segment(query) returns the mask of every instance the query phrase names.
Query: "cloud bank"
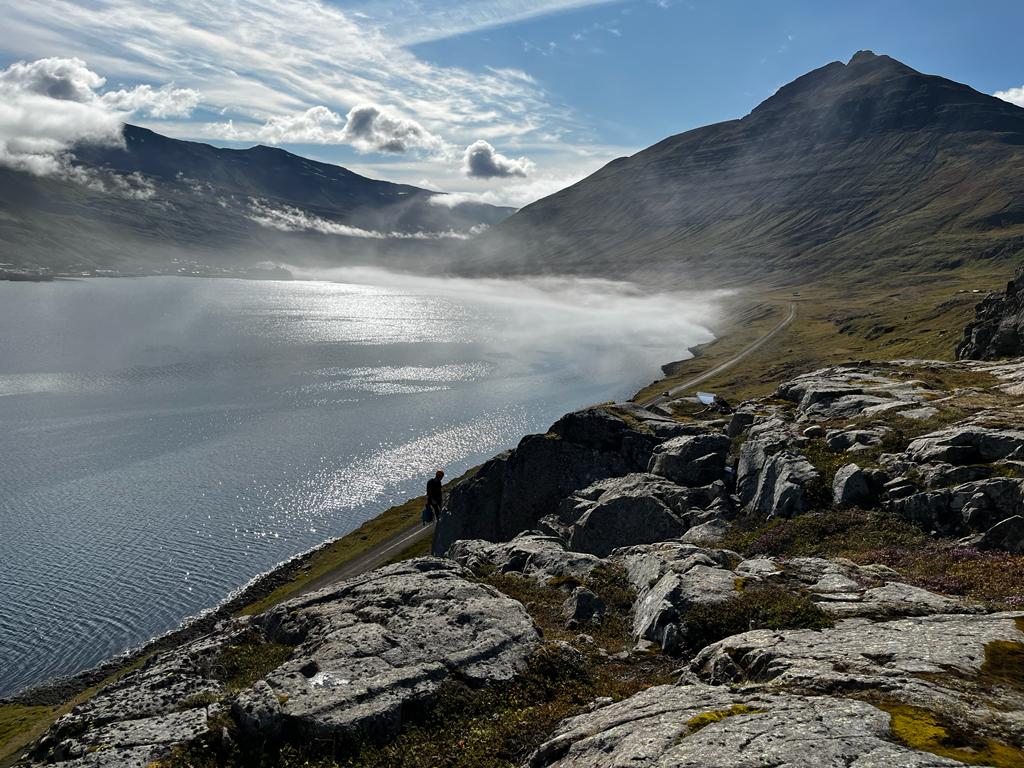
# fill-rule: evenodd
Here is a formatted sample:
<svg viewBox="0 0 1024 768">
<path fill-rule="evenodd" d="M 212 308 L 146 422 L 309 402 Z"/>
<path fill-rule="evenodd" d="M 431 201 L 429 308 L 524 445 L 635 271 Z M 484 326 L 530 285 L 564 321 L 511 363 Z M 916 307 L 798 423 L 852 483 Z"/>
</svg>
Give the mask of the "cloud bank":
<svg viewBox="0 0 1024 768">
<path fill-rule="evenodd" d="M 1024 86 L 1012 88 L 1003 91 L 998 91 L 993 94 L 995 97 L 1014 104 L 1021 107 L 1024 107 Z"/>
<path fill-rule="evenodd" d="M 360 228 L 326 219 L 306 212 L 292 206 L 286 206 L 275 208 L 260 200 L 252 200 L 247 217 L 262 226 L 285 232 L 298 232 L 307 231 L 339 236 L 380 240 L 389 239 L 412 240 L 467 240 L 488 228 L 485 224 L 476 225 L 464 232 L 452 230 L 440 232 L 384 232 Z"/>
<path fill-rule="evenodd" d="M 155 89 L 146 84 L 129 89 L 101 92 L 107 81 L 78 58 L 47 58 L 29 62 L 16 62 L 0 72 L 0 165 L 40 175 L 62 174 L 82 182 L 81 174 L 72 173 L 67 159 L 74 144 L 85 142 L 116 145 L 121 142 L 121 125 L 131 114 L 148 114 L 154 117 L 189 114 L 199 102 L 199 93 L 191 89 L 180 89 L 170 85 Z"/>
<path fill-rule="evenodd" d="M 463 168 L 465 175 L 474 178 L 489 179 L 493 178 L 526 177 L 534 167 L 534 163 L 525 157 L 521 157 L 513 159 L 501 154 L 489 143 L 483 140 L 478 140 L 466 148 L 463 159 Z"/>
</svg>

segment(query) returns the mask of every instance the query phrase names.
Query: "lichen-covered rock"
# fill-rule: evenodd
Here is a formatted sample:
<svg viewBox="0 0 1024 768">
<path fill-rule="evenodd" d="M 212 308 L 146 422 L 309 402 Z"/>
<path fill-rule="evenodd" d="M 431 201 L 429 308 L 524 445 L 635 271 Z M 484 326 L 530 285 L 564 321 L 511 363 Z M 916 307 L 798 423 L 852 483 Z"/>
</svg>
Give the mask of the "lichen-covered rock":
<svg viewBox="0 0 1024 768">
<path fill-rule="evenodd" d="M 962 764 L 903 746 L 894 741 L 890 728 L 890 714 L 862 701 L 835 698 L 739 691 L 704 685 L 656 686 L 616 703 L 561 722 L 555 734 L 534 753 L 527 764 L 533 768 L 624 768 L 628 766 L 656 766 L 660 768 L 755 768 L 759 766 L 784 766 L 788 768 L 881 768 L 886 765 L 907 768 L 945 768 Z"/>
<path fill-rule="evenodd" d="M 465 580 L 461 568 L 452 562 L 424 557 L 380 569 L 302 598 L 287 601 L 260 618 L 260 622 L 273 626 L 295 612 L 309 623 L 307 635 L 289 660 L 264 678 L 282 702 L 281 715 L 292 729 L 311 735 L 381 740 L 395 735 L 401 727 L 403 713 L 412 702 L 425 702 L 452 673 L 464 680 L 482 682 L 510 679 L 524 668 L 527 657 L 539 641 L 538 633 L 522 605 L 485 586 Z"/>
<path fill-rule="evenodd" d="M 887 506 L 891 512 L 906 521 L 947 536 L 966 536 L 974 534 L 983 534 L 1007 519 L 1024 514 L 1024 480 L 1002 477 L 998 477 L 910 495 L 889 501 Z M 989 540 L 994 541 L 996 536 L 1015 552 L 1024 547 L 1024 540 L 1014 540 L 1008 536 L 1014 527 L 1007 526 Z"/>
<path fill-rule="evenodd" d="M 995 461 L 1003 459 L 1024 459 L 1024 430 L 990 428 L 975 424 L 961 424 L 924 435 L 910 442 L 904 454 L 912 461 L 919 464 L 934 462 L 943 462 L 954 465 L 961 465 Z"/>
<path fill-rule="evenodd" d="M 476 684 L 510 679 L 522 670 L 541 637 L 522 605 L 486 586 L 467 580 L 461 566 L 446 560 L 422 558 L 385 567 L 300 598 L 292 599 L 253 619 L 227 624 L 204 638 L 158 656 L 155 661 L 103 690 L 56 723 L 33 751 L 35 760 L 76 766 L 109 765 L 145 765 L 208 732 L 212 700 L 227 697 L 231 691 L 216 679 L 223 673 L 221 655 L 241 642 L 294 646 L 285 661 L 236 694 L 231 711 L 244 738 L 262 746 L 286 731 L 290 739 L 358 737 L 377 741 L 395 736 L 409 707 L 426 703 L 451 676 Z"/>
<path fill-rule="evenodd" d="M 751 631 L 707 646 L 692 662 L 691 668 L 705 683 L 754 685 L 764 690 L 798 690 L 828 695 L 884 695 L 888 700 L 951 715 L 953 720 L 995 737 L 1019 734 L 1024 723 L 1024 691 L 1012 686 L 988 688 L 992 707 L 978 707 L 977 690 L 985 681 L 985 666 L 993 647 L 1024 648 L 1024 632 L 1019 628 L 1024 612 L 981 615 L 932 615 L 875 622 L 855 618 L 839 622 L 834 628 L 821 630 Z"/>
</svg>

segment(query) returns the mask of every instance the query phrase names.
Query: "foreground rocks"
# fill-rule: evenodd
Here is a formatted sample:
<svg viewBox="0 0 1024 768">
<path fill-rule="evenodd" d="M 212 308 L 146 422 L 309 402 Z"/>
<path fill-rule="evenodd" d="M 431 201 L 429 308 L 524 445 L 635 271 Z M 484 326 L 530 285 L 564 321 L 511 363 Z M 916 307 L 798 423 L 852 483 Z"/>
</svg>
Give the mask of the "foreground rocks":
<svg viewBox="0 0 1024 768">
<path fill-rule="evenodd" d="M 539 641 L 539 634 L 522 605 L 485 586 L 467 581 L 461 568 L 448 561 L 426 558 L 386 567 L 302 598 L 288 601 L 252 621 L 239 621 L 200 641 L 158 657 L 152 664 L 108 688 L 58 721 L 34 751 L 37 760 L 72 765 L 144 765 L 205 733 L 228 704 L 209 702 L 231 695 L 234 684 L 217 678 L 232 648 L 243 646 L 256 656 L 284 647 L 287 657 L 227 700 L 244 735 L 258 743 L 272 743 L 284 736 L 300 743 L 354 739 L 376 742 L 395 737 L 408 711 L 426 705 L 445 680 L 456 679 L 475 685 L 510 679 L 524 668 L 527 658 Z"/>
<path fill-rule="evenodd" d="M 994 613 L 982 605 L 915 587 L 886 566 L 815 557 L 746 557 L 716 542 L 735 522 L 771 532 L 768 520 L 806 515 L 888 515 L 962 544 L 1024 552 L 1024 363 L 894 361 L 834 366 L 783 383 L 772 397 L 741 404 L 731 421 L 678 421 L 625 404 L 583 409 L 489 462 L 453 494 L 433 545 L 445 558 L 417 558 L 284 603 L 259 617 L 226 621 L 208 635 L 158 657 L 62 718 L 33 749 L 32 764 L 141 767 L 217 732 L 257 762 L 283 745 L 306 745 L 321 753 L 390 741 L 430 709 L 448 683 L 479 689 L 533 678 L 538 650 L 555 649 L 546 666 L 550 674 L 617 664 L 634 692 L 641 660 L 658 659 L 644 690 L 615 703 L 606 695 L 573 701 L 575 716 L 544 727 L 545 741 L 526 761 L 531 766 L 944 766 L 985 762 L 990 744 L 1024 762 L 1024 613 Z M 908 719 L 943 739 L 911 744 L 895 725 Z M 487 581 L 523 598 L 526 606 L 487 585 Z M 486 715 L 472 727 L 489 728 Z"/>
</svg>

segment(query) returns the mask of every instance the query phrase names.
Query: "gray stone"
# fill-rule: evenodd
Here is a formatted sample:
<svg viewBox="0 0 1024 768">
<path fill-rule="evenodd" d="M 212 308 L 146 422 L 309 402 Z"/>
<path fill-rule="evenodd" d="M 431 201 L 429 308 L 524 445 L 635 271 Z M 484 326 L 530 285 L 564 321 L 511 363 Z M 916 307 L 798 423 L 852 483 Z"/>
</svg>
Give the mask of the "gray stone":
<svg viewBox="0 0 1024 768">
<path fill-rule="evenodd" d="M 832 487 L 834 502 L 839 506 L 846 507 L 855 506 L 865 508 L 869 508 L 878 503 L 878 495 L 873 493 L 868 478 L 860 467 L 855 464 L 849 464 L 840 468 L 835 474 Z"/>
<path fill-rule="evenodd" d="M 919 464 L 937 462 L 959 465 L 996 461 L 1002 459 L 1015 459 L 1024 458 L 1024 431 L 1018 430 L 988 428 L 971 424 L 961 424 L 925 435 L 910 442 L 905 452 L 909 459 Z"/>
<path fill-rule="evenodd" d="M 251 742 L 263 743 L 277 739 L 280 735 L 282 724 L 282 714 L 278 694 L 265 681 L 259 680 L 252 688 L 242 691 L 236 698 L 232 705 L 232 714 L 238 725 L 243 738 Z"/>
<path fill-rule="evenodd" d="M 722 434 L 704 434 L 675 438 L 655 447 L 648 472 L 667 478 L 677 484 L 687 486 L 701 486 L 709 484 L 721 478 L 724 470 L 725 458 L 731 444 L 729 438 Z"/>
<path fill-rule="evenodd" d="M 687 528 L 686 523 L 657 498 L 646 496 L 617 496 L 607 500 L 602 499 L 582 515 L 572 527 L 569 542 L 570 549 L 603 557 L 618 547 L 666 540 L 680 536 Z"/>
<path fill-rule="evenodd" d="M 545 434 L 523 437 L 516 449 L 487 461 L 474 476 L 460 484 L 450 495 L 447 512 L 437 522 L 433 538 L 433 553 L 441 556 L 457 539 L 484 539 L 490 541 L 506 541 L 523 531 L 535 528 L 540 519 L 556 510 L 562 499 L 598 480 L 646 470 L 655 446 L 681 431 L 665 419 L 629 403 L 588 408 L 565 415 Z"/>
<path fill-rule="evenodd" d="M 576 587 L 570 597 L 563 603 L 562 610 L 567 620 L 567 626 L 574 628 L 584 624 L 599 623 L 603 617 L 606 609 L 604 602 L 593 592 L 585 587 Z"/>
<path fill-rule="evenodd" d="M 738 691 L 697 684 L 653 687 L 624 700 L 562 722 L 553 735 L 528 760 L 530 768 L 624 768 L 628 766 L 746 768 L 761 766 L 784 766 L 788 768 L 881 768 L 889 765 L 904 768 L 944 768 L 962 764 L 905 747 L 892 739 L 889 714 L 863 701 L 773 693 Z M 703 714 L 737 713 L 698 727 Z"/>
<path fill-rule="evenodd" d="M 1024 554 L 1024 516 L 1015 515 L 997 523 L 984 533 L 979 542 L 979 547 L 985 549 L 1000 549 L 1016 554 Z"/>
<path fill-rule="evenodd" d="M 567 550 L 559 538 L 534 532 L 524 532 L 508 542 L 494 543 L 481 540 L 461 540 L 454 543 L 447 554 L 448 558 L 476 572 L 492 569 L 502 573 L 516 573 L 545 585 L 553 579 L 571 577 L 582 582 L 602 560 L 592 555 Z"/>
<path fill-rule="evenodd" d="M 807 427 L 801 432 L 805 437 L 814 439 L 824 437 L 826 433 L 825 429 L 820 425 L 815 424 Z"/>
<path fill-rule="evenodd" d="M 291 725 L 310 733 L 338 736 L 361 735 L 374 741 L 393 737 L 401 727 L 403 713 L 411 702 L 424 703 L 454 673 L 461 679 L 477 683 L 510 679 L 524 668 L 527 657 L 540 640 L 537 631 L 523 606 L 487 587 L 465 580 L 461 567 L 449 561 L 425 558 L 388 566 L 311 595 L 285 602 L 258 619 L 268 629 L 298 613 L 309 625 L 306 636 L 289 661 L 266 676 L 265 680 L 280 699 L 282 715 Z"/>
</svg>

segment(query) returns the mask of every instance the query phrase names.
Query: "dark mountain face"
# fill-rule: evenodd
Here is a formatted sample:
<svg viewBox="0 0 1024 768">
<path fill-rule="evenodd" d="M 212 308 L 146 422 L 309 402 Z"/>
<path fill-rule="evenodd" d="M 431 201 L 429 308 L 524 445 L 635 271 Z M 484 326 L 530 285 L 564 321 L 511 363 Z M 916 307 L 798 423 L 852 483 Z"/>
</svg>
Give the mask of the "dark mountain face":
<svg viewBox="0 0 1024 768">
<path fill-rule="evenodd" d="M 217 148 L 201 143 L 175 140 L 137 126 L 124 126 L 124 147 L 84 145 L 75 148 L 75 167 L 84 175 L 75 180 L 36 177 L 0 168 L 0 261 L 64 268 L 71 265 L 144 268 L 176 256 L 209 264 L 233 264 L 271 259 L 332 264 L 383 259 L 414 262 L 508 216 L 513 210 L 469 202 L 453 206 L 437 204 L 438 192 L 367 178 L 344 168 L 299 157 L 284 150 L 262 146 L 241 150 Z"/>
<path fill-rule="evenodd" d="M 835 62 L 794 80 L 743 118 L 675 135 L 633 156 L 616 160 L 577 184 L 525 208 L 486 235 L 477 269 L 500 271 L 594 273 L 705 283 L 795 282 L 829 273 L 872 275 L 947 267 L 972 258 L 1010 258 L 1024 246 L 1024 110 L 949 80 L 920 73 L 891 58 L 861 51 L 846 64 Z"/>
</svg>

